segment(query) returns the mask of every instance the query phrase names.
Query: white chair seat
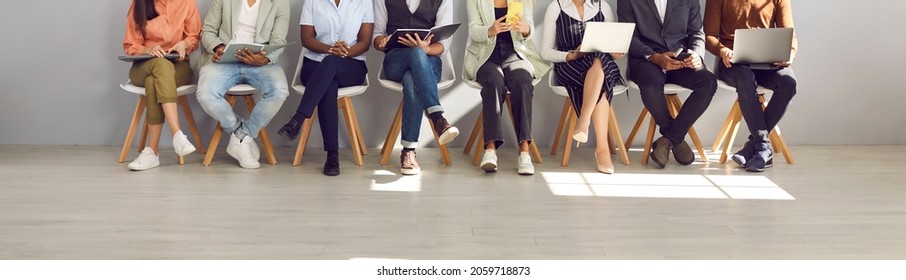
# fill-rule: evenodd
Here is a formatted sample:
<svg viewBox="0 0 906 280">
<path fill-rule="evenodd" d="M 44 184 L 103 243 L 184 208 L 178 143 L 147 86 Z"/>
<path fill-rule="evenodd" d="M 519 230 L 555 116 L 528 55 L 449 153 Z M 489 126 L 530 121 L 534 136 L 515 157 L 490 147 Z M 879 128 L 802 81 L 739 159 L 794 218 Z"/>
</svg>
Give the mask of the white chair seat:
<svg viewBox="0 0 906 280">
<path fill-rule="evenodd" d="M 728 90 L 728 91 L 736 93 L 736 88 L 732 86 L 721 80 L 717 80 L 717 84 L 720 89 Z M 761 95 L 774 93 L 773 92 L 773 91 L 769 89 L 759 85 L 756 89 L 756 92 Z"/>
<path fill-rule="evenodd" d="M 555 94 L 564 97 L 568 97 L 568 92 L 566 88 L 562 86 L 560 86 L 552 85 L 551 88 Z M 619 95 L 624 93 L 628 91 L 628 87 L 624 85 L 618 85 L 613 88 L 613 96 Z"/>
<path fill-rule="evenodd" d="M 675 94 L 681 92 L 687 92 L 687 91 L 691 92 L 692 90 L 681 86 L 676 84 L 668 83 L 664 85 L 664 92 L 667 94 Z M 639 88 L 638 84 L 632 81 L 629 81 L 628 84 L 631 88 L 638 90 Z"/>
<path fill-rule="evenodd" d="M 229 95 L 240 96 L 248 95 L 252 95 L 257 91 L 255 88 L 248 84 L 237 84 L 229 89 L 228 92 Z"/>
<path fill-rule="evenodd" d="M 361 95 L 367 91 L 368 87 L 367 85 L 363 85 L 359 86 L 354 86 L 339 88 L 338 93 L 338 98 L 351 97 Z M 304 95 L 305 86 L 301 85 L 296 85 L 292 87 L 295 92 L 300 95 Z"/>
<path fill-rule="evenodd" d="M 131 93 L 144 96 L 145 94 L 145 87 L 140 87 L 135 85 L 130 82 L 124 84 L 120 84 L 120 87 L 124 90 Z M 197 85 L 185 85 L 177 88 L 177 96 L 183 96 L 195 93 L 197 89 Z"/>
</svg>

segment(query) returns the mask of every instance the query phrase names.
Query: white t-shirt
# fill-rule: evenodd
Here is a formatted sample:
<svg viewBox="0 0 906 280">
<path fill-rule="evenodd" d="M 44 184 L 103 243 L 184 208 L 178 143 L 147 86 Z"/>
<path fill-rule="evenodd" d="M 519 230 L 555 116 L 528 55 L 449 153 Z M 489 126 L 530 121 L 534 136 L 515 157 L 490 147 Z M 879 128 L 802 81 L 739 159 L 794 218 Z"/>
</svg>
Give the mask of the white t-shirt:
<svg viewBox="0 0 906 280">
<path fill-rule="evenodd" d="M 255 43 L 257 22 L 259 13 L 260 1 L 256 1 L 252 6 L 248 6 L 247 1 L 242 1 L 241 10 L 238 19 L 237 27 L 232 41 L 238 43 Z"/>
</svg>

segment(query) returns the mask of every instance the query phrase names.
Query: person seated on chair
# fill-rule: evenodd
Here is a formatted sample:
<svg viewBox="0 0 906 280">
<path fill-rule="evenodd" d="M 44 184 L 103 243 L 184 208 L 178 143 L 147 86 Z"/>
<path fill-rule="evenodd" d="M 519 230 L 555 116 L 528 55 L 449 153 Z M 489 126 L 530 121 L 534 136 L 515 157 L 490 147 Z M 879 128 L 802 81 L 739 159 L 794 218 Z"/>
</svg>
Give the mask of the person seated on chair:
<svg viewBox="0 0 906 280">
<path fill-rule="evenodd" d="M 796 92 L 797 82 L 793 71 L 790 67 L 796 54 L 797 42 L 793 37 L 790 61 L 773 63 L 778 69 L 770 70 L 754 70 L 745 65 L 732 65 L 735 30 L 751 28 L 790 28 L 794 27 L 790 0 L 707 0 L 704 18 L 704 31 L 706 35 L 706 48 L 719 59 L 716 72 L 719 79 L 736 88 L 741 112 L 750 132 L 749 139 L 741 149 L 731 157 L 737 164 L 752 172 L 761 172 L 772 166 L 773 151 L 769 137 L 770 133 L 779 122 Z M 772 90 L 773 94 L 767 106 L 763 111 L 756 90 L 759 85 Z"/>
<path fill-rule="evenodd" d="M 694 162 L 695 156 L 685 138 L 691 127 L 709 106 L 717 87 L 714 75 L 705 68 L 702 63 L 705 50 L 702 27 L 701 8 L 698 0 L 653 0 L 654 7 L 649 1 L 618 0 L 617 13 L 621 22 L 629 22 L 637 24 L 629 52 L 628 74 L 631 80 L 638 84 L 642 101 L 660 128 L 661 137 L 652 143 L 653 152 L 649 156 L 658 168 L 664 168 L 668 161 L 671 151 L 678 164 L 688 165 Z M 664 83 L 673 83 L 693 90 L 675 119 L 670 113 L 664 95 Z M 678 55 L 688 56 L 679 60 Z"/>
<path fill-rule="evenodd" d="M 597 140 L 595 151 L 597 170 L 603 173 L 612 174 L 614 170 L 608 146 L 608 122 L 612 90 L 615 86 L 624 84 L 618 67 L 614 60 L 622 58 L 625 54 L 613 53 L 584 53 L 579 51 L 587 22 L 612 22 L 616 20 L 609 5 L 601 0 L 556 0 L 549 5 L 545 15 L 541 55 L 545 60 L 553 62 L 558 84 L 566 88 L 578 118 L 576 129 L 571 136 L 578 144 L 587 142 L 589 126 L 593 121 Z"/>
<path fill-rule="evenodd" d="M 188 54 L 197 49 L 201 23 L 195 0 L 177 0 L 173 1 L 155 0 L 134 0 L 128 14 L 123 47 L 126 55 L 151 55 L 157 58 L 135 62 L 129 72 L 129 78 L 135 86 L 145 87 L 147 118 L 149 138 L 148 147 L 144 147 L 140 155 L 127 166 L 132 170 L 146 170 L 159 166 L 159 145 L 164 119 L 168 123 L 172 136 L 174 149 L 179 156 L 184 156 L 197 150 L 180 128 L 177 105 L 177 87 L 191 83 L 193 72 L 188 61 Z M 174 61 L 166 59 L 163 55 L 175 52 L 180 56 Z"/>
<path fill-rule="evenodd" d="M 427 114 L 439 138 L 438 142 L 442 145 L 447 144 L 459 135 L 459 130 L 449 124 L 443 116 L 444 110 L 439 101 L 437 83 L 441 80 L 442 64 L 440 56 L 449 49 L 449 39 L 431 43 L 432 35 L 422 38 L 417 35 L 400 37 L 399 42 L 403 47 L 387 49 L 392 34 L 399 29 L 428 29 L 453 23 L 453 13 L 452 0 L 374 0 L 374 11 L 375 19 L 374 48 L 385 53 L 383 64 L 383 74 L 387 79 L 401 83 L 403 88 L 403 105 L 401 134 L 401 143 L 403 147 L 401 154 L 401 173 L 405 175 L 420 174 L 420 168 L 416 160 L 416 149 L 423 112 Z"/>
<path fill-rule="evenodd" d="M 534 87 L 533 83 L 534 79 L 544 76 L 551 67 L 542 60 L 531 39 L 533 23 L 534 0 L 526 0 L 522 10 L 516 18 L 507 19 L 508 7 L 508 0 L 468 0 L 469 32 L 470 44 L 466 53 L 464 68 L 466 79 L 477 81 L 482 87 L 481 91 L 483 120 L 483 132 L 486 148 L 480 167 L 487 172 L 497 171 L 497 161 L 496 150 L 504 143 L 500 121 L 507 93 L 511 91 L 511 98 L 514 104 L 512 111 L 520 154 L 517 158 L 517 173 L 523 175 L 534 175 L 534 167 L 529 153 L 532 125 L 532 104 Z"/>
<path fill-rule="evenodd" d="M 305 55 L 299 78 L 306 87 L 304 94 L 295 114 L 278 132 L 291 140 L 295 139 L 299 133 L 304 120 L 311 117 L 317 107 L 324 146 L 327 156 L 322 173 L 329 176 L 335 176 L 340 174 L 338 151 L 338 128 L 339 122 L 337 101 L 339 88 L 362 85 L 366 81 L 367 69 L 365 61 L 365 54 L 370 48 L 374 23 L 372 0 L 344 0 L 322 1 L 305 1 L 303 5 L 300 24 L 300 36 L 303 47 L 310 51 Z"/>
<path fill-rule="evenodd" d="M 279 110 L 289 93 L 285 73 L 277 61 L 284 49 L 268 53 L 263 50 L 255 54 L 247 49 L 236 53 L 237 63 L 219 63 L 227 44 L 232 43 L 250 43 L 278 45 L 285 44 L 290 15 L 288 0 L 212 0 L 202 31 L 202 42 L 210 58 L 201 69 L 198 85 L 197 99 L 205 111 L 219 122 L 224 131 L 230 134 L 230 140 L 226 150 L 228 154 L 239 161 L 241 168 L 259 168 L 260 152 L 257 145 L 253 140 Z M 261 94 L 261 98 L 251 113 L 248 120 L 243 120 L 235 113 L 225 97 L 229 89 L 238 84 L 248 83 Z"/>
</svg>

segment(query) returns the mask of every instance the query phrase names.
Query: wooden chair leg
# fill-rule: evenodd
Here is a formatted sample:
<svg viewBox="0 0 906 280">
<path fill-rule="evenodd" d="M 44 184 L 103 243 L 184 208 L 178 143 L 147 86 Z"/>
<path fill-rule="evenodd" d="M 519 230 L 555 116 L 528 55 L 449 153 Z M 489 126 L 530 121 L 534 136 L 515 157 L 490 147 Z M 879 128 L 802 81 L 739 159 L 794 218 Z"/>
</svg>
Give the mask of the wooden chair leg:
<svg viewBox="0 0 906 280">
<path fill-rule="evenodd" d="M 270 165 L 276 165 L 277 163 L 274 150 L 268 134 L 263 127 L 259 132 L 259 139 L 260 137 L 264 149 L 265 155 Z M 250 114 L 253 110 L 256 104 L 252 95 L 245 95 L 244 98 L 247 106 L 246 106 Z"/>
<path fill-rule="evenodd" d="M 612 142 L 614 138 L 618 140 L 615 141 L 624 165 L 630 165 L 631 163 L 628 155 L 628 151 L 622 140 L 621 132 L 612 106 L 611 106 L 609 122 L 609 128 L 608 132 L 611 138 Z"/>
<path fill-rule="evenodd" d="M 484 147 L 486 144 L 484 141 L 484 134 L 483 130 L 479 131 L 480 137 L 477 139 L 475 144 L 477 145 L 474 153 L 472 156 L 472 162 L 471 160 L 472 165 L 476 165 L 479 164 L 481 156 L 483 155 Z"/>
<path fill-rule="evenodd" d="M 651 149 L 653 139 L 655 131 L 656 126 L 656 122 L 653 117 L 651 117 L 649 123 L 645 144 L 643 152 L 642 161 L 643 166 L 647 166 Z"/>
<path fill-rule="evenodd" d="M 779 142 L 780 148 L 781 151 L 785 159 L 788 164 L 794 164 L 794 160 L 791 152 L 784 139 L 780 130 L 779 126 L 776 126 L 772 134 L 772 135 L 776 135 L 777 140 L 775 141 Z"/>
<path fill-rule="evenodd" d="M 731 107 L 731 108 L 724 123 L 719 131 L 717 136 L 712 147 L 712 151 L 717 151 L 723 149 L 722 145 L 730 130 L 731 126 L 735 113 L 736 107 Z"/>
<path fill-rule="evenodd" d="M 567 97 L 564 102 L 564 103 L 560 119 L 559 119 L 553 143 L 551 147 L 550 155 L 556 155 L 557 151 L 559 147 L 560 141 L 564 133 L 563 132 L 568 121 L 569 114 L 572 109 L 570 98 Z"/>
<path fill-rule="evenodd" d="M 463 151 L 464 154 L 470 154 L 472 147 L 481 132 L 482 128 L 483 117 L 483 113 L 484 112 L 480 111 L 478 117 L 470 135 Z M 476 151 L 481 149 L 480 144 Z"/>
<path fill-rule="evenodd" d="M 353 118 L 353 113 L 349 111 L 352 107 L 350 98 L 343 98 L 343 105 L 342 109 L 344 113 L 348 136 L 350 142 L 353 149 L 353 153 L 356 166 L 364 166 L 364 161 L 362 157 L 362 152 L 359 145 L 358 141 L 359 137 L 355 128 L 355 122 Z"/>
<path fill-rule="evenodd" d="M 776 155 L 779 151 L 783 156 L 788 164 L 793 164 L 793 159 L 788 147 L 785 142 L 782 136 L 779 126 L 775 126 L 775 127 L 769 136 L 772 142 L 772 145 Z M 761 104 L 763 110 L 766 108 L 765 95 L 759 95 L 759 100 Z"/>
<path fill-rule="evenodd" d="M 301 165 L 301 161 L 305 151 L 315 118 L 317 117 L 317 108 L 315 108 L 312 113 L 312 117 L 303 120 L 302 129 L 298 137 L 299 137 L 292 165 L 297 166 Z"/>
<path fill-rule="evenodd" d="M 128 153 L 131 148 L 133 140 L 141 118 L 143 114 L 146 104 L 146 96 L 139 96 L 133 115 L 133 117 L 130 122 L 130 125 L 127 132 L 118 162 L 119 163 L 125 162 Z"/>
<path fill-rule="evenodd" d="M 530 141 L 529 148 L 529 152 L 533 158 L 534 163 L 542 163 L 543 160 L 541 156 L 540 151 L 535 143 L 533 136 Z M 515 117 L 513 113 L 512 107 L 512 103 L 510 95 L 508 93 L 505 100 L 509 114 L 511 118 L 512 123 L 514 124 L 514 129 L 516 126 L 516 122 Z M 517 138 L 516 145 L 520 145 Z"/>
<path fill-rule="evenodd" d="M 350 100 L 348 103 L 349 111 L 352 116 L 352 120 L 354 124 L 354 128 L 356 132 L 357 138 L 356 142 L 359 146 L 360 151 L 363 156 L 367 155 L 367 146 L 365 142 L 358 117 L 351 98 L 349 98 Z"/>
<path fill-rule="evenodd" d="M 220 122 L 215 123 L 215 130 L 213 134 L 212 133 L 212 138 L 209 144 L 208 150 L 205 156 L 203 163 L 204 166 L 209 166 L 212 164 L 213 158 L 216 153 L 218 146 L 223 134 L 223 129 Z M 231 108 L 234 106 L 237 98 L 236 96 L 228 95 L 225 98 Z"/>
<path fill-rule="evenodd" d="M 194 140 L 195 140 L 197 149 L 200 155 L 206 153 L 202 138 L 193 114 L 190 105 L 186 96 L 179 97 L 179 102 L 183 109 L 185 117 L 189 126 Z"/>
<path fill-rule="evenodd" d="M 737 99 L 734 103 L 733 108 L 730 112 L 736 112 L 733 114 L 733 118 L 731 122 L 731 126 L 727 136 L 725 139 L 719 162 L 722 164 L 726 162 L 729 153 L 732 148 L 733 142 L 734 142 L 739 129 L 740 124 L 742 117 L 741 111 Z"/>
<path fill-rule="evenodd" d="M 608 149 L 611 155 L 615 155 L 616 153 L 616 149 L 614 143 L 613 135 L 608 131 Z"/>
<path fill-rule="evenodd" d="M 564 147 L 564 151 L 561 160 L 561 166 L 566 167 L 568 166 L 571 153 L 572 145 L 571 145 L 573 140 L 568 133 L 563 133 L 565 134 Z M 568 119 L 568 131 L 574 131 L 576 126 L 577 119 L 577 115 L 571 112 Z"/>
<path fill-rule="evenodd" d="M 432 122 L 429 121 L 429 123 L 431 130 L 435 137 L 435 141 L 441 153 L 443 165 L 444 163 L 447 167 L 452 165 L 452 160 L 447 145 L 443 145 L 439 143 L 439 136 L 436 131 Z"/>
<path fill-rule="evenodd" d="M 730 125 L 733 121 L 733 117 L 734 111 L 737 107 L 730 107 L 730 111 L 727 115 L 727 119 L 725 120 L 723 125 L 721 126 L 719 131 L 717 131 L 717 137 L 714 141 L 714 145 L 711 145 L 711 150 L 716 152 L 722 148 L 721 145 L 724 141 L 724 138 L 726 138 L 728 133 L 730 133 Z"/>
<path fill-rule="evenodd" d="M 643 106 L 643 107 L 625 143 L 626 148 L 627 147 L 631 147 L 633 143 L 635 137 L 640 128 L 648 114 L 648 110 Z"/>
<path fill-rule="evenodd" d="M 401 128 L 402 111 L 403 101 L 401 101 L 396 114 L 384 142 L 381 152 L 381 156 L 380 165 L 384 166 L 389 163 L 389 159 L 396 141 L 396 139 L 399 135 Z"/>
</svg>

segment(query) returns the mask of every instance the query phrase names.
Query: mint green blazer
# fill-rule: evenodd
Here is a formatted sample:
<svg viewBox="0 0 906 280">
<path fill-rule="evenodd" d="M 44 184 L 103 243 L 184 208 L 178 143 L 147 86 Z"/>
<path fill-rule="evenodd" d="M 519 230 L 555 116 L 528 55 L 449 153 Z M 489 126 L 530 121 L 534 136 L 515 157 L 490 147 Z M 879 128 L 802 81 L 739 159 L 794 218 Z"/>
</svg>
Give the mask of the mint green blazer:
<svg viewBox="0 0 906 280">
<path fill-rule="evenodd" d="M 203 57 L 205 65 L 210 62 L 214 48 L 221 44 L 227 45 L 232 39 L 242 6 L 247 0 L 212 0 L 210 8 L 204 20 L 201 35 L 201 39 L 205 52 Z M 288 0 L 256 0 L 260 2 L 255 43 L 260 44 L 286 44 L 286 39 L 290 17 L 290 8 Z M 277 64 L 280 56 L 285 48 L 266 54 L 272 64 Z"/>
<path fill-rule="evenodd" d="M 493 0 L 467 0 L 467 7 L 469 26 L 469 42 L 465 56 L 464 69 L 464 79 L 475 81 L 479 68 L 488 60 L 496 45 L 496 36 L 492 37 L 487 36 L 488 29 L 496 20 Z M 510 32 L 513 39 L 515 49 L 520 56 L 528 61 L 534 69 L 534 78 L 537 80 L 544 76 L 550 69 L 550 65 L 542 59 L 532 39 L 536 33 L 533 20 L 534 8 L 530 0 L 523 0 L 524 6 L 523 19 L 532 29 L 528 38 L 524 37 L 518 32 Z"/>
</svg>

